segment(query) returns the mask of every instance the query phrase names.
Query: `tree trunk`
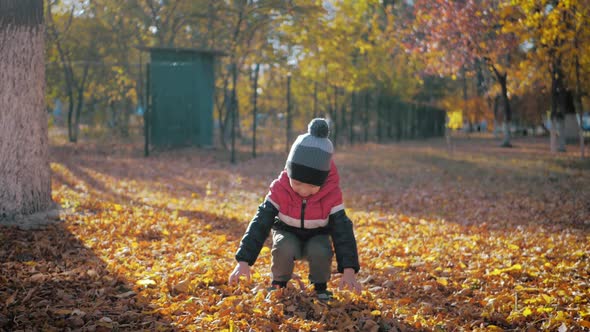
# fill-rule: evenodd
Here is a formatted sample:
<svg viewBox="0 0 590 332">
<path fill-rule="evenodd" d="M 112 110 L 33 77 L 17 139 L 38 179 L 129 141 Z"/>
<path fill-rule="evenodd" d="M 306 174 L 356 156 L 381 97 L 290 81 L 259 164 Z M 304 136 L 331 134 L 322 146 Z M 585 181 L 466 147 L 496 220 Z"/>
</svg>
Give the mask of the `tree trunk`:
<svg viewBox="0 0 590 332">
<path fill-rule="evenodd" d="M 347 97 L 344 90 L 343 95 L 344 99 L 342 102 L 340 118 L 340 125 L 342 137 L 344 142 L 345 142 L 346 137 L 347 122 L 346 118 L 347 114 Z"/>
<path fill-rule="evenodd" d="M 66 95 L 68 96 L 68 113 L 67 117 L 68 131 L 68 140 L 73 143 L 77 142 L 79 129 L 77 119 L 74 119 L 76 110 L 75 105 L 75 99 L 74 92 L 75 80 L 72 62 L 71 61 L 68 52 L 63 49 L 61 42 L 61 38 L 54 22 L 53 23 L 52 2 L 48 2 L 47 16 L 51 23 L 48 27 L 48 30 L 52 33 L 54 42 L 57 49 L 64 74 Z"/>
<path fill-rule="evenodd" d="M 338 97 L 339 93 L 338 89 L 335 85 L 333 88 L 334 94 L 334 105 L 333 105 L 331 117 L 333 126 L 330 130 L 332 132 L 333 138 L 333 145 L 337 147 L 338 141 L 339 130 L 338 125 L 338 101 L 339 103 Z"/>
<path fill-rule="evenodd" d="M 393 137 L 393 128 L 392 123 L 393 125 L 393 116 L 392 118 L 393 113 L 392 98 L 388 97 L 386 101 L 386 115 L 385 113 L 386 119 L 386 136 L 388 141 L 391 141 Z"/>
<path fill-rule="evenodd" d="M 229 76 L 224 80 L 223 95 L 223 101 L 222 106 L 218 108 L 219 112 L 220 141 L 223 148 L 227 151 L 227 145 L 226 141 L 229 136 L 230 138 L 230 133 L 229 120 L 231 112 L 231 95 L 229 91 Z"/>
<path fill-rule="evenodd" d="M 504 112 L 504 121 L 503 125 L 504 133 L 504 138 L 501 147 L 512 147 L 511 142 L 510 129 L 512 113 L 511 112 L 510 103 L 508 98 L 507 87 L 507 73 L 501 74 L 496 71 L 497 79 L 501 86 L 501 89 Z"/>
<path fill-rule="evenodd" d="M 576 52 L 575 59 L 575 84 L 574 105 L 575 111 L 577 114 L 579 127 L 578 129 L 580 149 L 580 158 L 585 159 L 584 135 L 582 119 L 583 119 L 583 113 L 584 113 L 582 101 L 582 85 L 580 75 L 581 66 L 580 64 L 578 52 Z M 575 50 L 579 50 L 579 36 L 577 30 L 574 37 L 574 46 Z M 577 13 L 577 8 L 573 7 L 574 13 Z"/>
<path fill-rule="evenodd" d="M 468 103 L 468 87 L 466 73 L 466 69 L 465 65 L 464 65 L 461 70 L 461 74 L 463 78 L 462 83 L 463 104 L 462 105 L 463 113 L 468 119 L 469 126 L 469 130 L 467 132 L 467 136 L 469 139 L 471 131 L 472 127 L 471 124 L 472 122 L 470 117 L 469 116 L 469 110 L 467 109 Z"/>
<path fill-rule="evenodd" d="M 287 108 L 286 111 L 286 152 L 289 153 L 291 145 L 291 134 L 292 118 L 291 109 L 292 105 L 291 92 L 291 76 L 290 72 L 287 76 L 286 97 Z"/>
<path fill-rule="evenodd" d="M 551 93 L 552 97 L 551 106 L 551 152 L 565 152 L 565 144 L 564 127 L 567 96 L 563 79 L 563 74 L 561 68 L 561 60 L 558 58 L 553 61 L 552 78 L 552 89 Z"/>
<path fill-rule="evenodd" d="M 351 100 L 351 105 L 349 133 L 349 141 L 351 146 L 354 145 L 354 125 L 356 120 L 357 104 L 357 94 L 354 90 L 352 93 Z"/>
<path fill-rule="evenodd" d="M 381 92 L 381 90 L 379 90 L 377 101 L 376 114 L 377 112 L 377 140 L 378 144 L 383 142 L 382 127 L 383 119 L 382 112 L 383 100 Z"/>
<path fill-rule="evenodd" d="M 257 136 L 256 138 L 257 130 L 257 106 L 258 84 L 260 64 L 256 63 L 253 75 L 254 75 L 253 80 L 253 94 L 252 98 L 253 110 L 253 127 L 252 150 L 252 154 L 253 158 L 256 158 L 256 142 Z"/>
<path fill-rule="evenodd" d="M 317 118 L 318 116 L 318 105 L 317 88 L 318 85 L 316 81 L 314 84 L 314 97 L 313 104 L 313 118 Z"/>
<path fill-rule="evenodd" d="M 485 60 L 491 68 L 494 74 L 497 81 L 501 87 L 501 97 L 504 114 L 504 121 L 503 125 L 504 137 L 501 147 L 512 147 L 511 143 L 510 130 L 512 114 L 509 101 L 507 87 L 507 72 L 501 73 L 491 61 L 489 58 L 485 58 Z"/>
<path fill-rule="evenodd" d="M 500 96 L 496 95 L 493 100 L 493 111 L 494 117 L 493 122 L 494 128 L 493 132 L 494 138 L 499 138 L 499 125 L 498 121 L 499 115 L 498 115 L 500 107 Z"/>
<path fill-rule="evenodd" d="M 83 75 L 80 84 L 77 88 L 76 108 L 75 111 L 74 122 L 73 126 L 76 140 L 75 141 L 79 138 L 80 122 L 80 117 L 81 113 L 84 103 L 84 92 L 89 68 L 89 64 L 86 64 L 83 71 Z"/>
<path fill-rule="evenodd" d="M 0 172 L 0 219 L 22 214 L 31 214 L 48 209 L 51 205 L 51 185 L 48 155 L 47 114 L 45 110 L 45 73 L 44 50 L 43 0 L 0 0 L 0 81 L 2 85 L 0 92 Z"/>
<path fill-rule="evenodd" d="M 369 133 L 369 125 L 370 121 L 369 114 L 369 104 L 370 102 L 369 97 L 370 99 L 369 90 L 365 91 L 365 95 L 364 116 L 363 120 L 364 130 L 364 143 L 368 143 Z"/>
<path fill-rule="evenodd" d="M 578 132 L 579 130 L 580 153 L 580 158 L 583 159 L 585 158 L 584 135 L 582 119 L 584 111 L 582 101 L 581 83 L 580 76 L 580 64 L 577 55 L 575 60 L 576 80 L 576 90 L 574 98 L 574 102 L 575 108 L 579 121 L 579 125 Z"/>
<path fill-rule="evenodd" d="M 74 123 L 73 119 L 74 113 L 74 100 L 73 93 L 70 88 L 65 90 L 67 90 L 68 98 L 68 113 L 67 117 L 68 129 L 68 136 L 69 142 L 73 143 L 77 142 L 77 136 L 74 132 Z"/>
<path fill-rule="evenodd" d="M 231 104 L 231 163 L 234 164 L 236 163 L 235 148 L 236 128 L 236 124 L 237 102 L 236 90 L 237 78 L 237 66 L 234 61 L 232 64 L 232 81 Z"/>
<path fill-rule="evenodd" d="M 126 138 L 130 137 L 130 128 L 131 108 L 131 104 L 129 98 L 125 98 L 125 96 L 123 96 L 123 101 L 122 118 L 120 130 L 120 133 L 122 137 Z"/>
</svg>

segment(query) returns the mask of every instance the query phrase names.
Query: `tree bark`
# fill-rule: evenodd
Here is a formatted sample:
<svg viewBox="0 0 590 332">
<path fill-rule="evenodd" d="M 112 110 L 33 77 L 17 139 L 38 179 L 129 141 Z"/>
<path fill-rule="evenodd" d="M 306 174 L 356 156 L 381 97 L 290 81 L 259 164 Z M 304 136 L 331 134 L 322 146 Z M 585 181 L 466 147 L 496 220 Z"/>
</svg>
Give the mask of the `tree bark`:
<svg viewBox="0 0 590 332">
<path fill-rule="evenodd" d="M 287 77 L 286 98 L 287 107 L 286 112 L 286 152 L 289 153 L 291 141 L 291 134 L 292 118 L 291 109 L 292 105 L 291 92 L 291 74 L 289 73 Z"/>
<path fill-rule="evenodd" d="M 236 124 L 237 102 L 236 88 L 237 80 L 237 66 L 235 62 L 233 62 L 232 67 L 232 81 L 231 104 L 231 163 L 234 164 L 236 163 L 235 148 L 236 128 Z"/>
<path fill-rule="evenodd" d="M 502 75 L 498 75 L 498 79 L 500 83 L 501 87 L 503 104 L 504 104 L 504 139 L 501 145 L 503 147 L 512 147 L 511 142 L 511 136 L 510 129 L 512 114 L 509 100 L 507 90 L 507 72 Z"/>
<path fill-rule="evenodd" d="M 64 48 L 61 42 L 61 37 L 53 20 L 52 7 L 52 3 L 49 1 L 47 11 L 47 16 L 49 24 L 48 29 L 52 33 L 55 45 L 59 55 L 61 64 L 63 69 L 66 86 L 66 94 L 68 97 L 68 113 L 67 117 L 68 127 L 68 138 L 71 143 L 76 143 L 78 139 L 79 129 L 79 105 L 76 107 L 76 99 L 74 91 L 76 85 L 77 85 L 72 62 L 68 52 Z M 70 20 L 68 26 L 70 25 L 74 16 L 73 9 L 70 12 Z M 87 63 L 85 67 L 89 67 Z M 85 70 L 87 73 L 87 68 Z"/>
<path fill-rule="evenodd" d="M 217 104 L 218 113 L 219 133 L 220 142 L 224 150 L 227 150 L 226 138 L 226 134 L 228 119 L 228 114 L 230 114 L 230 103 L 231 105 L 230 96 L 228 90 L 229 75 L 226 75 L 223 80 L 223 96 L 221 104 Z"/>
<path fill-rule="evenodd" d="M 357 94 L 354 90 L 352 93 L 351 100 L 350 122 L 349 129 L 349 141 L 351 146 L 354 145 L 354 125 L 356 121 L 357 103 Z"/>
<path fill-rule="evenodd" d="M 332 137 L 333 137 L 332 141 L 334 146 L 337 146 L 338 142 L 339 129 L 338 126 L 338 111 L 339 103 L 338 105 L 339 99 L 339 91 L 338 87 L 334 86 L 333 85 L 334 99 L 334 105 L 333 105 L 331 117 L 333 126 L 330 130 L 332 133 Z"/>
<path fill-rule="evenodd" d="M 318 85 L 317 82 L 314 82 L 314 90 L 313 99 L 314 97 L 313 104 L 313 118 L 317 118 L 318 116 L 318 104 L 317 89 Z"/>
<path fill-rule="evenodd" d="M 579 128 L 578 129 L 580 149 L 580 159 L 585 159 L 584 134 L 583 125 L 582 121 L 584 110 L 583 111 L 582 94 L 582 85 L 580 75 L 581 66 L 580 64 L 578 52 L 576 52 L 575 59 L 575 86 L 574 103 L 574 107 L 578 117 Z M 580 50 L 579 41 L 579 37 L 578 32 L 576 29 L 574 39 L 574 47 L 576 50 Z M 575 14 L 577 12 L 577 8 L 575 6 L 573 9 Z"/>
<path fill-rule="evenodd" d="M 364 112 L 363 116 L 364 138 L 363 136 L 364 142 L 364 143 L 368 143 L 369 133 L 369 122 L 370 124 L 369 113 L 370 93 L 367 89 L 367 91 L 365 91 L 365 96 L 364 107 L 363 112 Z"/>
<path fill-rule="evenodd" d="M 551 152 L 564 152 L 565 150 L 564 127 L 566 96 L 565 86 L 563 80 L 563 74 L 561 68 L 561 62 L 559 58 L 555 58 L 553 62 L 552 74 L 551 109 Z"/>
<path fill-rule="evenodd" d="M 576 56 L 576 74 L 577 78 L 576 85 L 576 93 L 574 98 L 574 102 L 576 111 L 579 121 L 579 127 L 578 129 L 580 149 L 580 158 L 583 159 L 585 158 L 585 145 L 584 147 L 585 142 L 583 125 L 582 121 L 584 112 L 583 108 L 582 99 L 582 95 L 580 87 L 579 72 L 580 67 L 579 62 Z"/>
<path fill-rule="evenodd" d="M 381 92 L 381 89 L 379 89 L 377 101 L 376 113 L 377 115 L 377 142 L 382 144 L 383 140 L 382 130 L 383 118 L 382 110 L 383 104 L 383 96 Z"/>
<path fill-rule="evenodd" d="M 500 104 L 500 96 L 496 95 L 493 100 L 493 111 L 494 117 L 493 122 L 494 128 L 493 132 L 494 138 L 498 138 L 499 136 L 498 131 L 499 133 L 499 120 L 498 122 L 499 117 L 498 112 L 499 114 Z"/>
<path fill-rule="evenodd" d="M 253 127 L 252 150 L 252 154 L 253 158 L 256 158 L 256 142 L 257 136 L 256 138 L 257 130 L 257 106 L 258 84 L 260 65 L 259 63 L 256 63 L 253 75 L 254 75 L 253 80 L 253 93 L 252 97 L 253 111 Z"/>
<path fill-rule="evenodd" d="M 45 80 L 43 0 L 0 0 L 0 81 L 3 85 L 0 94 L 0 218 L 11 218 L 17 215 L 27 215 L 46 210 L 51 206 L 51 184 L 48 157 L 47 113 L 45 109 Z"/>
<path fill-rule="evenodd" d="M 495 75 L 497 81 L 500 85 L 501 89 L 501 99 L 503 104 L 504 118 L 503 124 L 504 138 L 501 147 L 512 147 L 511 142 L 511 136 L 510 129 L 512 114 L 510 106 L 510 102 L 508 97 L 507 82 L 507 72 L 501 73 L 488 58 L 485 58 Z"/>
</svg>

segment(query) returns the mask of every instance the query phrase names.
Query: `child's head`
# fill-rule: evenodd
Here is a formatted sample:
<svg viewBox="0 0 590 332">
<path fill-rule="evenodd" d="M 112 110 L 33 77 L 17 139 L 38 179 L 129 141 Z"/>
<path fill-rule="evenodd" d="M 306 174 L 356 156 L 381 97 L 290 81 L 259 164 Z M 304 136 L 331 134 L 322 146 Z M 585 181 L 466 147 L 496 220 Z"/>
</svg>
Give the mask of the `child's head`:
<svg viewBox="0 0 590 332">
<path fill-rule="evenodd" d="M 329 127 L 327 121 L 321 118 L 316 118 L 311 121 L 308 126 L 308 133 L 299 136 L 293 144 L 287 159 L 286 166 L 288 176 L 289 176 L 292 188 L 300 195 L 304 197 L 317 193 L 320 187 L 325 181 L 328 176 L 330 169 L 332 155 L 334 150 L 332 143 L 328 138 L 329 132 Z"/>
</svg>

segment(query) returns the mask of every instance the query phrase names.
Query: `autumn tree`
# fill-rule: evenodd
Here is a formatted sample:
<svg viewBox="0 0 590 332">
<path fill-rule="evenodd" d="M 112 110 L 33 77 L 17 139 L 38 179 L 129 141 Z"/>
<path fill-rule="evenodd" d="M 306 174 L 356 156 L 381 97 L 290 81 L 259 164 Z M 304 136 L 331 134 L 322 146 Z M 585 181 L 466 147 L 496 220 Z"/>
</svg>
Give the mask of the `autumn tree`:
<svg viewBox="0 0 590 332">
<path fill-rule="evenodd" d="M 396 112 L 395 108 L 385 106 L 385 99 L 410 100 L 420 87 L 419 78 L 412 74 L 416 70 L 418 65 L 402 44 L 400 31 L 402 27 L 400 15 L 392 5 L 373 0 L 364 1 L 333 1 L 311 15 L 293 17 L 293 22 L 288 21 L 280 27 L 285 34 L 284 43 L 297 49 L 297 67 L 295 71 L 302 81 L 301 93 L 310 96 L 317 96 L 321 108 L 334 122 L 334 142 L 338 143 L 341 136 L 349 135 L 349 141 L 354 142 L 354 124 L 363 123 L 364 138 L 368 138 L 370 122 L 375 123 L 377 139 L 391 138 L 393 121 L 391 115 Z M 309 115 L 319 108 L 308 101 L 314 99 L 308 97 L 307 108 Z"/>
<path fill-rule="evenodd" d="M 51 74 L 57 74 L 55 67 L 59 68 L 63 79 L 62 92 L 56 94 L 67 100 L 67 113 L 68 137 L 70 142 L 77 142 L 79 138 L 81 115 L 86 105 L 87 98 L 93 97 L 93 92 L 100 91 L 97 86 L 99 82 L 103 82 L 102 77 L 110 77 L 104 72 L 105 46 L 112 44 L 111 38 L 107 35 L 106 27 L 98 17 L 87 8 L 82 9 L 73 4 L 65 7 L 55 0 L 46 1 L 47 13 L 47 34 L 49 39 L 48 56 L 48 63 L 52 68 Z M 123 84 L 117 84 L 117 91 L 125 90 Z M 97 90 L 91 91 L 91 86 Z"/>
<path fill-rule="evenodd" d="M 51 203 L 50 172 L 48 156 L 47 118 L 44 99 L 45 85 L 44 35 L 43 0 L 0 0 L 0 81 L 2 85 L 0 92 L 0 175 L 0 218 L 13 216 L 19 214 L 31 214 L 47 209 Z"/>
<path fill-rule="evenodd" d="M 510 28 L 518 32 L 527 49 L 527 57 L 528 75 L 523 75 L 524 83 L 533 89 L 539 82 L 546 87 L 550 94 L 551 142 L 551 151 L 565 151 L 564 119 L 565 114 L 577 111 L 580 116 L 583 111 L 582 97 L 587 96 L 590 86 L 589 55 L 590 45 L 590 34 L 587 29 L 590 15 L 590 3 L 586 0 L 556 1 L 542 1 L 520 0 L 514 2 L 514 11 L 519 19 L 509 22 Z"/>
<path fill-rule="evenodd" d="M 362 129 L 365 142 L 371 136 L 377 136 L 380 140 L 391 139 L 395 122 L 395 100 L 411 101 L 423 87 L 423 81 L 415 72 L 421 70 L 421 64 L 402 42 L 402 31 L 407 22 L 402 19 L 410 5 L 402 2 L 385 2 L 377 0 L 349 1 L 215 1 L 211 0 L 131 1 L 98 0 L 90 2 L 63 2 L 48 0 L 51 11 L 49 33 L 52 43 L 48 50 L 50 61 L 48 74 L 52 83 L 51 96 L 75 101 L 69 107 L 74 120 L 93 111 L 111 115 L 125 129 L 130 108 L 142 101 L 142 57 L 135 46 L 149 46 L 216 49 L 228 54 L 217 62 L 215 112 L 222 146 L 226 147 L 232 132 L 243 141 L 249 139 L 243 134 L 244 128 L 254 128 L 255 121 L 251 104 L 254 95 L 251 71 L 258 65 L 260 69 L 257 87 L 264 93 L 258 100 L 262 112 L 277 115 L 287 110 L 286 91 L 287 73 L 291 72 L 293 127 L 303 127 L 310 116 L 330 116 L 334 122 L 334 141 L 338 142 L 347 135 L 352 144 Z"/>
<path fill-rule="evenodd" d="M 431 70 L 440 74 L 456 77 L 475 71 L 477 62 L 483 62 L 498 84 L 498 91 L 504 116 L 504 139 L 501 146 L 510 147 L 510 125 L 512 118 L 512 111 L 509 99 L 508 86 L 508 75 L 514 67 L 515 58 L 518 51 L 519 40 L 514 32 L 506 28 L 508 22 L 514 19 L 512 7 L 502 1 L 492 0 L 442 1 L 424 1 L 420 0 L 415 2 L 415 12 L 416 18 L 415 31 L 419 41 L 417 49 L 425 56 L 426 62 Z"/>
<path fill-rule="evenodd" d="M 289 68 L 285 65 L 288 55 L 283 54 L 285 48 L 279 48 L 273 43 L 279 40 L 277 27 L 283 22 L 289 21 L 292 15 L 304 15 L 313 12 L 318 6 L 304 2 L 287 2 L 272 0 L 254 2 L 250 1 L 238 0 L 229 2 L 225 9 L 216 12 L 220 26 L 209 32 L 219 37 L 213 41 L 214 48 L 227 51 L 229 56 L 222 59 L 221 78 L 223 93 L 219 94 L 222 100 L 218 107 L 218 117 L 222 144 L 225 146 L 226 135 L 232 139 L 232 151 L 234 151 L 236 137 L 241 135 L 241 124 L 250 122 L 251 117 L 245 116 L 247 111 L 253 111 L 244 105 L 249 104 L 252 96 L 250 77 L 250 71 L 256 64 L 270 66 L 279 65 L 281 74 L 286 77 Z M 276 85 L 271 87 L 276 90 L 285 87 Z M 265 77 L 260 81 L 268 81 Z"/>
</svg>

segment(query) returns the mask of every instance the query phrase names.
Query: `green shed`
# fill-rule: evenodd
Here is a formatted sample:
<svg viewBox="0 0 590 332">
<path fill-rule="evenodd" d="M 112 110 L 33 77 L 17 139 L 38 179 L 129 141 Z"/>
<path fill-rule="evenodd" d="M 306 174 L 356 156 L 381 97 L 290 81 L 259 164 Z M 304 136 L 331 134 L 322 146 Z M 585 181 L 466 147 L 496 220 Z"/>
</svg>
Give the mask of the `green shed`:
<svg viewBox="0 0 590 332">
<path fill-rule="evenodd" d="M 139 50 L 149 51 L 150 61 L 147 65 L 147 81 L 146 88 L 147 110 L 144 115 L 146 140 L 146 155 L 150 145 L 156 147 L 213 146 L 213 109 L 215 86 L 215 74 L 214 70 L 216 57 L 224 55 L 221 51 L 181 48 L 147 47 Z"/>
</svg>

